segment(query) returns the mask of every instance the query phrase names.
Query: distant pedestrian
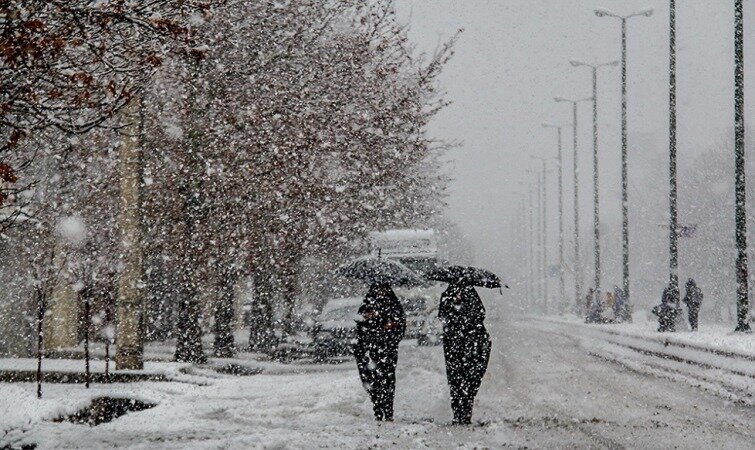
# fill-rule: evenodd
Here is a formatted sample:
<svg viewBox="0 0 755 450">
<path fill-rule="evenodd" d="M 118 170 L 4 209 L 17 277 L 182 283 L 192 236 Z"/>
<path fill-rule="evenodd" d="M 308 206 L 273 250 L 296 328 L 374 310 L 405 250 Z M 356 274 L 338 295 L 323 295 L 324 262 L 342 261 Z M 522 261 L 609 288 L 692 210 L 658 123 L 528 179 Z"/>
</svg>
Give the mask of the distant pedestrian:
<svg viewBox="0 0 755 450">
<path fill-rule="evenodd" d="M 586 297 L 587 309 L 587 313 L 585 321 L 587 323 L 605 323 L 606 321 L 603 315 L 603 311 L 604 307 L 600 292 L 596 292 L 593 288 L 590 288 Z"/>
<path fill-rule="evenodd" d="M 695 283 L 694 279 L 690 278 L 686 284 L 686 293 L 683 300 L 688 310 L 688 317 L 690 326 L 693 332 L 698 330 L 698 315 L 701 304 L 703 300 L 703 294 L 700 288 Z"/>
<path fill-rule="evenodd" d="M 631 322 L 631 313 L 628 302 L 623 290 L 617 286 L 614 286 L 614 302 L 616 314 L 617 322 Z"/>
<path fill-rule="evenodd" d="M 481 299 L 472 285 L 457 282 L 451 283 L 441 297 L 438 315 L 443 324 L 443 347 L 451 399 L 451 405 L 454 417 L 453 424 L 471 424 L 474 400 L 486 371 L 491 351 L 491 341 L 484 325 L 485 309 Z"/>
<path fill-rule="evenodd" d="M 615 320 L 617 316 L 615 306 L 615 298 L 612 292 L 608 291 L 606 293 L 606 299 L 605 306 L 613 317 Z"/>
<path fill-rule="evenodd" d="M 398 357 L 398 346 L 405 332 L 406 318 L 404 310 L 395 293 L 388 284 L 375 283 L 371 285 L 363 302 L 358 311 L 360 318 L 357 322 L 356 332 L 357 338 L 354 348 L 354 354 L 361 380 L 372 401 L 375 419 L 379 421 L 392 421 L 396 379 L 395 374 Z"/>
<path fill-rule="evenodd" d="M 680 309 L 679 304 L 679 291 L 677 287 L 671 283 L 664 289 L 662 296 L 661 304 L 654 307 L 652 311 L 658 318 L 659 323 L 658 332 L 676 332 L 675 321 Z"/>
<path fill-rule="evenodd" d="M 589 288 L 585 296 L 584 306 L 583 313 L 586 323 L 591 323 L 589 317 L 590 319 L 590 314 L 593 306 L 594 296 L 594 288 Z"/>
</svg>

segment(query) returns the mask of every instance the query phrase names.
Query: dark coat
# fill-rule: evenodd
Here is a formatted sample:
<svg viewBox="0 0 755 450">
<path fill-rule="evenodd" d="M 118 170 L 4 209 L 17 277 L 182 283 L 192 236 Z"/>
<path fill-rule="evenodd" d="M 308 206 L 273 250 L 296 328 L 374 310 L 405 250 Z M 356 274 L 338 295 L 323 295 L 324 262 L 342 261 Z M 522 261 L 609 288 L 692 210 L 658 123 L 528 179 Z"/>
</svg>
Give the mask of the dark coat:
<svg viewBox="0 0 755 450">
<path fill-rule="evenodd" d="M 482 301 L 473 286 L 452 284 L 441 296 L 439 308 L 439 317 L 443 324 L 443 343 L 447 377 L 450 389 L 451 403 L 455 423 L 467 424 L 471 422 L 474 400 L 486 371 L 491 351 L 491 342 L 484 325 L 485 309 Z"/>
<path fill-rule="evenodd" d="M 357 322 L 357 338 L 353 350 L 361 380 L 371 399 L 376 420 L 393 420 L 393 407 L 396 381 L 395 372 L 398 359 L 398 348 L 405 332 L 406 316 L 403 307 L 394 292 L 386 285 L 372 285 L 358 311 L 360 318 Z"/>
<path fill-rule="evenodd" d="M 406 324 L 406 315 L 402 305 L 391 288 L 379 285 L 372 285 L 358 311 L 359 319 L 357 323 L 357 336 L 372 342 L 383 342 L 390 345 L 398 345 L 404 336 Z"/>
<path fill-rule="evenodd" d="M 658 316 L 659 324 L 658 331 L 664 332 L 667 331 L 675 332 L 675 323 L 676 317 L 679 312 L 679 290 L 671 286 L 667 286 L 664 290 L 662 296 L 661 304 L 653 308 L 652 313 Z"/>
<path fill-rule="evenodd" d="M 448 288 L 441 296 L 438 315 L 444 327 L 444 333 L 459 334 L 466 334 L 476 331 L 485 331 L 484 322 L 486 311 L 481 299 L 477 293 L 473 286 L 451 284 Z"/>
<path fill-rule="evenodd" d="M 690 280 L 687 284 L 686 289 L 686 294 L 683 301 L 688 308 L 693 309 L 699 309 L 700 306 L 703 300 L 703 294 L 699 287 L 695 284 L 694 280 Z"/>
</svg>

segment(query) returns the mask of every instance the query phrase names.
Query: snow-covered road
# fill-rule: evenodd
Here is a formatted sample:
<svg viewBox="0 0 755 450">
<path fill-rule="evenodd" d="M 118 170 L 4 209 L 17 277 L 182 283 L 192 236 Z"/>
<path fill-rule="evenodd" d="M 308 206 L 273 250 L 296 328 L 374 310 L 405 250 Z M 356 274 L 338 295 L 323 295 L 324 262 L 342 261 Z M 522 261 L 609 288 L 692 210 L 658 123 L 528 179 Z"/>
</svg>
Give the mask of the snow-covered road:
<svg viewBox="0 0 755 450">
<path fill-rule="evenodd" d="M 550 328 L 523 321 L 505 324 L 497 334 L 498 350 L 488 382 L 484 387 L 486 395 L 481 398 L 479 412 L 495 420 L 502 420 L 512 426 L 515 442 L 537 448 L 591 447 L 602 448 L 752 448 L 755 441 L 755 409 L 750 406 L 742 406 L 712 395 L 687 384 L 628 369 L 595 356 L 583 344 L 584 337 L 558 331 L 545 331 Z M 506 352 L 506 347 L 519 349 Z"/>
<path fill-rule="evenodd" d="M 471 428 L 449 426 L 451 418 L 440 347 L 423 348 L 406 344 L 400 354 L 395 423 L 378 425 L 371 419 L 371 410 L 352 364 L 314 370 L 307 373 L 285 373 L 212 379 L 209 386 L 174 383 L 146 383 L 129 386 L 142 398 L 160 403 L 152 409 L 128 415 L 94 428 L 66 423 L 37 422 L 14 434 L 15 443 L 35 443 L 41 448 L 101 448 L 110 446 L 140 448 L 385 448 L 499 448 L 503 447 L 556 448 L 752 448 L 755 441 L 755 409 L 723 399 L 688 384 L 645 374 L 591 355 L 582 337 L 524 320 L 503 321 L 491 316 L 487 322 L 495 344 L 490 366 L 477 401 L 475 416 L 482 424 Z M 56 385 L 47 387 L 48 397 L 65 397 L 64 389 L 83 390 L 77 386 Z M 113 387 L 95 387 L 106 391 Z"/>
</svg>

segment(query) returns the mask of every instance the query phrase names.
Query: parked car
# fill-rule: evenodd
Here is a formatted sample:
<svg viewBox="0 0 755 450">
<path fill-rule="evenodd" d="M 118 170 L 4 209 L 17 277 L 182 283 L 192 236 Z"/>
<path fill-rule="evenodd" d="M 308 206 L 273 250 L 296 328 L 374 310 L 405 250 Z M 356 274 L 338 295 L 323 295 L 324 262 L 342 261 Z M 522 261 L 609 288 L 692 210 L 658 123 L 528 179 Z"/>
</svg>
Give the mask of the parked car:
<svg viewBox="0 0 755 450">
<path fill-rule="evenodd" d="M 352 298 L 332 299 L 326 303 L 321 313 L 316 320 L 313 331 L 314 341 L 314 357 L 320 360 L 326 360 L 331 358 L 352 355 L 352 348 L 356 335 L 356 321 L 358 317 L 358 310 L 363 298 Z"/>
<path fill-rule="evenodd" d="M 440 340 L 440 336 L 442 331 L 437 316 L 437 309 L 429 295 L 424 293 L 401 297 L 401 301 L 407 316 L 407 321 L 405 339 L 417 339 L 418 345 L 436 345 Z"/>
<path fill-rule="evenodd" d="M 427 320 L 427 302 L 424 296 L 414 296 L 410 297 L 402 297 L 401 302 L 404 308 L 406 315 L 406 329 L 405 338 L 410 339 L 418 339 L 423 333 L 425 324 Z"/>
</svg>

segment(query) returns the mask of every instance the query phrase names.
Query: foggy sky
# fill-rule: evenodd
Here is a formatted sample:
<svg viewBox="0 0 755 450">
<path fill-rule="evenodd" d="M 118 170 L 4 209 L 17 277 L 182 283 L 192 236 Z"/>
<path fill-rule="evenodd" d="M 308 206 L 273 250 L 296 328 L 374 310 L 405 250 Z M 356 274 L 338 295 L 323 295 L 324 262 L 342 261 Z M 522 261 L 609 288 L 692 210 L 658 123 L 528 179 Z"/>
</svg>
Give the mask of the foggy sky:
<svg viewBox="0 0 755 450">
<path fill-rule="evenodd" d="M 507 273 L 519 262 L 513 260 L 511 222 L 516 215 L 518 195 L 528 189 L 519 183 L 535 179 L 524 171 L 540 166 L 530 156 L 556 156 L 556 130 L 542 129 L 541 122 L 571 123 L 571 104 L 556 104 L 553 96 L 580 98 L 591 96 L 591 70 L 571 67 L 569 59 L 602 62 L 620 58 L 620 20 L 594 16 L 593 7 L 605 7 L 621 15 L 649 7 L 655 8 L 653 16 L 631 18 L 628 25 L 628 104 L 630 209 L 640 207 L 647 199 L 632 197 L 643 174 L 631 171 L 644 161 L 667 161 L 668 138 L 668 1 L 658 0 L 398 0 L 399 17 L 411 25 L 410 36 L 420 49 L 431 51 L 458 29 L 465 29 L 441 80 L 453 104 L 436 118 L 429 129 L 434 136 L 463 142 L 461 147 L 451 153 L 453 182 L 449 203 L 449 213 L 473 244 L 478 264 Z M 733 126 L 733 0 L 688 0 L 677 3 L 678 158 L 683 167 L 683 159 L 716 145 Z M 600 69 L 598 87 L 601 221 L 610 228 L 602 243 L 608 259 L 606 266 L 619 266 L 620 246 L 620 67 Z M 592 221 L 592 110 L 589 101 L 579 107 L 580 212 L 584 254 L 590 254 L 591 236 L 585 234 Z M 755 49 L 755 1 L 745 1 L 745 62 L 746 116 L 749 127 L 755 122 Z M 572 136 L 569 130 L 564 133 L 566 234 L 572 232 Z M 556 184 L 549 185 L 549 251 L 556 256 Z M 630 229 L 631 239 L 642 239 L 643 230 Z M 609 275 L 611 284 L 621 279 L 618 273 Z M 555 164 L 549 180 L 556 180 Z M 680 198 L 680 206 L 694 199 Z M 658 199 L 658 205 L 667 205 L 667 199 Z"/>
</svg>

